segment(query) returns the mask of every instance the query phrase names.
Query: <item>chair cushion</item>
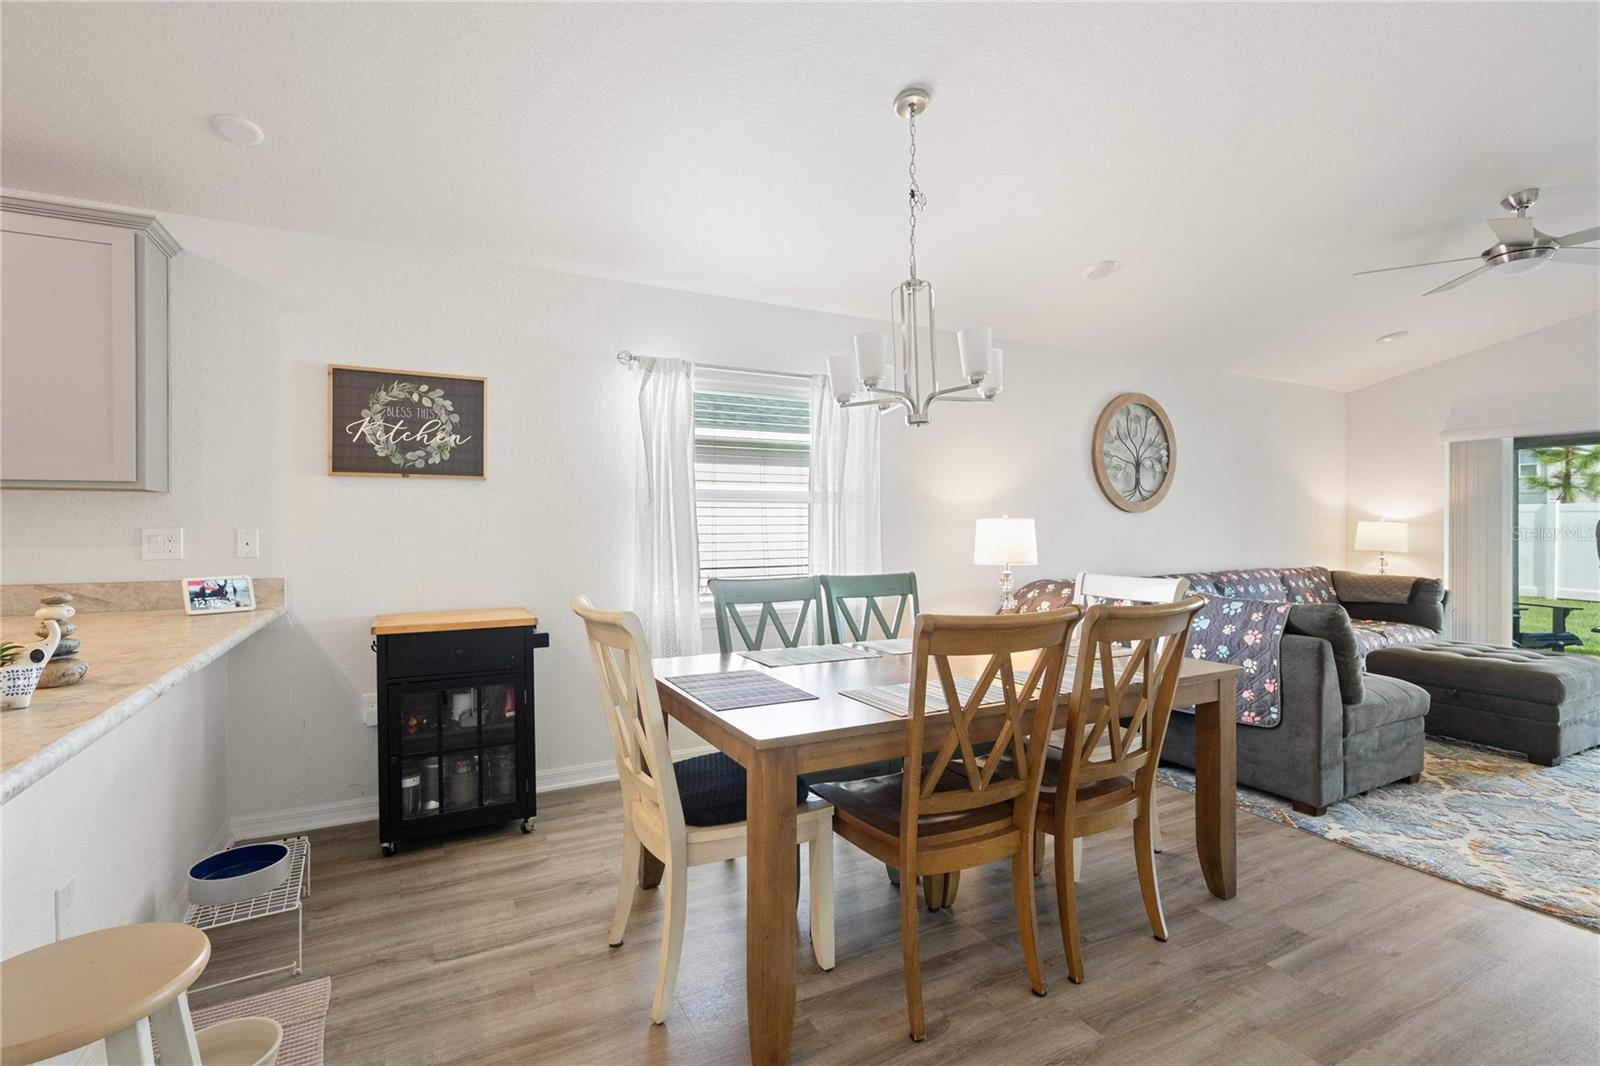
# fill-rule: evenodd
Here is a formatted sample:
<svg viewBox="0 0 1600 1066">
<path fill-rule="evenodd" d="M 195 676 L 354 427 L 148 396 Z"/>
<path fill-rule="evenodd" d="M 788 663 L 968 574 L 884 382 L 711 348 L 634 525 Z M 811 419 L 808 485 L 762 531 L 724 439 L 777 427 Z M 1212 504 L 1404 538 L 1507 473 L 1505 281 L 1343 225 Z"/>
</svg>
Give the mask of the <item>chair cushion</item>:
<svg viewBox="0 0 1600 1066">
<path fill-rule="evenodd" d="M 746 769 L 723 753 L 715 752 L 673 763 L 673 768 L 677 783 L 686 824 L 696 826 L 716 826 L 744 821 L 746 817 Z M 796 805 L 804 803 L 809 791 L 805 783 L 796 778 Z"/>
<path fill-rule="evenodd" d="M 850 818 L 888 836 L 900 834 L 902 796 L 904 773 L 888 775 L 848 782 L 821 783 L 814 788 L 815 793 L 834 806 L 840 816 Z M 920 817 L 917 832 L 920 839 L 970 829 L 1011 820 L 1010 804 L 997 804 L 968 811 L 925 815 Z M 938 791 L 967 789 L 965 774 L 953 761 L 940 778 Z"/>
<path fill-rule="evenodd" d="M 1418 686 L 1396 678 L 1372 674 L 1365 679 L 1364 696 L 1360 703 L 1344 706 L 1343 735 L 1349 736 L 1370 731 L 1398 722 L 1425 717 L 1430 706 L 1430 698 L 1427 692 Z"/>
</svg>

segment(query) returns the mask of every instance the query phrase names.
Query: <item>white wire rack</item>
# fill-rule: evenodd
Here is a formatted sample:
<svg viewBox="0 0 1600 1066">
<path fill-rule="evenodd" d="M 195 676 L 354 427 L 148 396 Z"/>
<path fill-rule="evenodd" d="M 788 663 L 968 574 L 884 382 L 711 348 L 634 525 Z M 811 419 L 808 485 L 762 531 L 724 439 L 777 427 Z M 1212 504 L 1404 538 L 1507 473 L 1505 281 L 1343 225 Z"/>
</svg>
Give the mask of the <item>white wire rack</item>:
<svg viewBox="0 0 1600 1066">
<path fill-rule="evenodd" d="M 291 912 L 296 914 L 297 949 L 294 962 L 238 977 L 216 982 L 190 991 L 196 992 L 286 971 L 294 977 L 303 971 L 303 913 L 302 900 L 310 895 L 310 838 L 300 836 L 267 843 L 278 843 L 287 847 L 289 852 L 289 873 L 284 882 L 268 893 L 232 903 L 213 906 L 190 904 L 185 916 L 184 923 L 203 931 Z"/>
</svg>

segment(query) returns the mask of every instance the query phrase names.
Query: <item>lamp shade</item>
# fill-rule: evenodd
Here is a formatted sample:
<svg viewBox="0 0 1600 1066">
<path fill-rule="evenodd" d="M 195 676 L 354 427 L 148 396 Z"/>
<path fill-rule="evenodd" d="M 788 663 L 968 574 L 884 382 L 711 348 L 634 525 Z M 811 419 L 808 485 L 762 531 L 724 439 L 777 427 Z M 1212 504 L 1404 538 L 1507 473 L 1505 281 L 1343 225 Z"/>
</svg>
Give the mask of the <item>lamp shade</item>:
<svg viewBox="0 0 1600 1066">
<path fill-rule="evenodd" d="M 1358 521 L 1356 530 L 1354 548 L 1358 551 L 1370 551 L 1404 553 L 1408 551 L 1408 526 L 1405 522 L 1382 521 Z"/>
<path fill-rule="evenodd" d="M 1037 554 L 1034 519 L 1000 517 L 978 519 L 976 523 L 974 557 L 974 565 L 1037 565 Z"/>
</svg>

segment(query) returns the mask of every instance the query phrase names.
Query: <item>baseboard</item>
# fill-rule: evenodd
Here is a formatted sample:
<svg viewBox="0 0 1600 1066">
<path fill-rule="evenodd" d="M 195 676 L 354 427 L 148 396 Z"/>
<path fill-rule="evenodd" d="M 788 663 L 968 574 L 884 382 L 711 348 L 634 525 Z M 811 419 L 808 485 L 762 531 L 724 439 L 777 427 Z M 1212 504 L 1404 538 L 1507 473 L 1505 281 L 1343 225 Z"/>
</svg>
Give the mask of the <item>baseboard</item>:
<svg viewBox="0 0 1600 1066">
<path fill-rule="evenodd" d="M 378 820 L 378 801 L 376 796 L 365 796 L 352 799 L 238 816 L 231 819 L 231 839 L 224 839 L 215 850 L 228 846 L 232 841 L 279 837 L 311 830 Z M 535 791 L 540 794 L 617 780 L 616 762 L 612 759 L 540 771 Z M 679 759 L 696 757 L 717 750 L 709 744 L 675 750 L 674 757 Z"/>
</svg>

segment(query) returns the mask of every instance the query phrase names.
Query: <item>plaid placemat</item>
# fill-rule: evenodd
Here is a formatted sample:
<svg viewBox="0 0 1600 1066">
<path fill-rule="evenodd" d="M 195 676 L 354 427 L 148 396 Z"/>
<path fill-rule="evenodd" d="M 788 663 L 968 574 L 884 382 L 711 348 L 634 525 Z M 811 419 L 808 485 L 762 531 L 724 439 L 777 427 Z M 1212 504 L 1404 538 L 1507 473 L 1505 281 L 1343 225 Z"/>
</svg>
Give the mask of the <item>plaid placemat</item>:
<svg viewBox="0 0 1600 1066">
<path fill-rule="evenodd" d="M 880 653 L 868 647 L 843 645 L 821 645 L 746 651 L 739 653 L 744 657 L 764 666 L 771 667 L 811 664 L 878 657 Z"/>
<path fill-rule="evenodd" d="M 775 679 L 759 671 L 729 671 L 715 673 L 667 677 L 667 681 L 710 709 L 720 711 L 817 699 L 815 695 Z"/>
<path fill-rule="evenodd" d="M 910 683 L 900 683 L 841 692 L 843 695 L 900 717 L 907 717 L 909 713 Z M 942 685 L 931 680 L 927 685 L 926 714 L 944 713 L 948 711 Z M 958 695 L 965 704 L 975 689 L 975 680 L 967 678 L 955 678 L 955 685 Z M 997 679 L 991 685 L 983 702 L 985 706 L 999 704 L 1004 700 L 1002 682 Z"/>
</svg>

